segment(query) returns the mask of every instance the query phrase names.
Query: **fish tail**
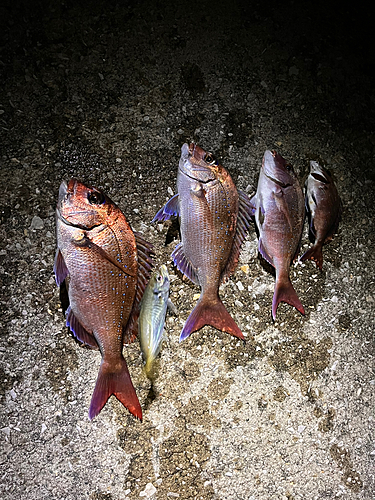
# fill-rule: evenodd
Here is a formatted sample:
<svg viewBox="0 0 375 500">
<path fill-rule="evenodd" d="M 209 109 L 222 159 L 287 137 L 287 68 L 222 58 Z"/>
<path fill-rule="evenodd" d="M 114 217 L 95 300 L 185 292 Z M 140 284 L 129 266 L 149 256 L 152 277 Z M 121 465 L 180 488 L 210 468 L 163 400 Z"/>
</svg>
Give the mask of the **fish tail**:
<svg viewBox="0 0 375 500">
<path fill-rule="evenodd" d="M 284 302 L 289 304 L 295 307 L 301 314 L 305 315 L 304 308 L 298 297 L 288 276 L 283 279 L 276 279 L 275 291 L 274 292 L 272 304 L 272 316 L 274 321 L 276 318 L 276 314 L 278 306 L 280 302 Z"/>
<path fill-rule="evenodd" d="M 243 340 L 245 340 L 241 331 L 226 309 L 219 297 L 218 296 L 216 301 L 211 301 L 200 299 L 188 318 L 180 335 L 180 342 L 186 339 L 189 335 L 195 331 L 197 331 L 206 325 L 210 325 L 219 330 L 230 334 Z"/>
<path fill-rule="evenodd" d="M 146 375 L 149 380 L 153 380 L 153 376 L 154 360 L 156 358 L 148 358 L 144 366 L 144 371 Z"/>
<path fill-rule="evenodd" d="M 301 261 L 312 260 L 314 261 L 321 271 L 322 270 L 323 260 L 322 245 L 314 245 L 308 249 L 302 256 L 300 259 Z"/>
<path fill-rule="evenodd" d="M 133 385 L 130 376 L 125 359 L 122 357 L 120 362 L 115 370 L 109 363 L 102 360 L 99 371 L 93 395 L 92 396 L 89 412 L 89 419 L 91 420 L 98 415 L 112 394 L 136 417 L 142 421 L 142 412 L 140 404 Z"/>
</svg>

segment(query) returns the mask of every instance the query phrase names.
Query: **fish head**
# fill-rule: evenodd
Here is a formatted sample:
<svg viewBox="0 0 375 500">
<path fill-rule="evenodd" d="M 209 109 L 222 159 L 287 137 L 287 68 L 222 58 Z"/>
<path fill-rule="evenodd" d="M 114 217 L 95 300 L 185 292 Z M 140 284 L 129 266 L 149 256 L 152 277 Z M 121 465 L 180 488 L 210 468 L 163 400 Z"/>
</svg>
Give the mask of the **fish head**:
<svg viewBox="0 0 375 500">
<path fill-rule="evenodd" d="M 278 185 L 283 188 L 293 185 L 296 181 L 296 176 L 292 166 L 278 153 L 275 151 L 266 150 L 263 157 L 262 166 L 262 170 L 265 175 L 272 181 Z"/>
<path fill-rule="evenodd" d="M 193 142 L 189 145 L 185 143 L 181 149 L 181 155 L 179 165 L 180 171 L 189 177 L 200 182 L 205 183 L 218 180 L 222 183 L 229 174 L 223 166 L 221 166 L 212 153 L 207 152 Z"/>
<path fill-rule="evenodd" d="M 113 202 L 99 190 L 84 184 L 75 179 L 71 179 L 69 182 L 63 181 L 60 186 L 57 207 L 57 215 L 65 224 L 85 229 L 89 229 L 95 226 L 105 223 L 113 210 L 114 206 Z"/>
<path fill-rule="evenodd" d="M 169 289 L 170 281 L 169 276 L 166 265 L 163 264 L 158 271 L 155 272 L 154 277 L 155 282 L 154 287 L 154 293 L 167 292 Z"/>
<path fill-rule="evenodd" d="M 311 160 L 310 163 L 310 172 L 309 176 L 313 179 L 319 183 L 328 184 L 332 183 L 332 178 L 329 172 L 321 166 L 318 162 Z"/>
</svg>

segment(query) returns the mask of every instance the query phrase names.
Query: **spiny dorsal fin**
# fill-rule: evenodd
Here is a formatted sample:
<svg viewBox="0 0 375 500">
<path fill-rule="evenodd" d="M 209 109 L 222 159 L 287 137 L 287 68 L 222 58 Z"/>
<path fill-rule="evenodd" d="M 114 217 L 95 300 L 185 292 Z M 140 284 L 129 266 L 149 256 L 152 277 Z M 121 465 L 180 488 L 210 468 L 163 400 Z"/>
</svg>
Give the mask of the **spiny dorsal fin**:
<svg viewBox="0 0 375 500">
<path fill-rule="evenodd" d="M 140 233 L 134 232 L 136 242 L 138 259 L 137 288 L 133 306 L 127 323 L 123 329 L 123 342 L 124 344 L 133 342 L 137 335 L 138 331 L 138 319 L 140 311 L 140 304 L 144 291 L 151 276 L 151 271 L 154 265 L 153 258 L 155 254 L 153 245 L 147 242 Z"/>
<path fill-rule="evenodd" d="M 228 279 L 235 269 L 238 262 L 241 246 L 247 235 L 252 217 L 252 205 L 247 195 L 240 190 L 238 191 L 239 197 L 239 207 L 237 219 L 236 232 L 233 242 L 230 256 L 225 268 L 222 273 L 221 277 L 222 281 Z"/>
</svg>

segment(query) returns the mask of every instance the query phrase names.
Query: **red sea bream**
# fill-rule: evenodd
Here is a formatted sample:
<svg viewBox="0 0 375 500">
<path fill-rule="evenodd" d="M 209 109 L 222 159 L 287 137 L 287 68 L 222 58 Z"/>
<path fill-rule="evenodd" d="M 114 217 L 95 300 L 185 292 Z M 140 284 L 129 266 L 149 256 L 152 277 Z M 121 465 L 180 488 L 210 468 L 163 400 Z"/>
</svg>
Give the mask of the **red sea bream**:
<svg viewBox="0 0 375 500">
<path fill-rule="evenodd" d="M 67 324 L 78 339 L 90 347 L 100 349 L 102 359 L 89 411 L 89 419 L 94 418 L 101 410 L 112 393 L 135 416 L 142 420 L 142 410 L 130 377 L 126 362 L 122 354 L 123 344 L 131 342 L 136 336 L 140 301 L 149 277 L 152 264 L 152 247 L 139 235 L 133 232 L 120 209 L 102 192 L 72 179 L 69 183 L 63 182 L 60 187 L 57 208 L 57 248 L 54 270 L 58 286 L 67 278 L 70 305 L 67 311 Z"/>
<path fill-rule="evenodd" d="M 205 325 L 210 325 L 241 339 L 245 337 L 222 303 L 218 292 L 220 284 L 232 274 L 237 264 L 241 245 L 246 235 L 251 217 L 250 202 L 246 195 L 237 189 L 228 171 L 216 161 L 211 153 L 207 153 L 195 143 L 182 145 L 177 181 L 178 192 L 157 214 L 154 219 L 161 221 L 168 219 L 173 215 L 180 217 L 181 241 L 172 253 L 173 260 L 178 269 L 202 289 L 198 302 L 189 316 L 180 335 L 180 341 L 186 339 L 191 333 L 200 329 Z"/>
<path fill-rule="evenodd" d="M 290 262 L 297 257 L 302 233 L 305 213 L 304 206 L 304 199 L 301 187 L 291 165 L 287 163 L 281 155 L 276 152 L 267 150 L 264 155 L 258 183 L 257 191 L 251 202 L 259 234 L 259 240 L 258 249 L 263 258 L 276 269 L 276 281 L 272 305 L 272 318 L 276 319 L 276 312 L 280 302 L 285 302 L 293 306 L 304 315 L 304 309 L 293 287 L 289 277 Z"/>
<path fill-rule="evenodd" d="M 310 173 L 306 181 L 306 192 L 305 201 L 309 219 L 310 238 L 314 242 L 313 246 L 308 249 L 300 259 L 302 261 L 309 260 L 313 260 L 320 269 L 322 269 L 323 261 L 322 246 L 331 240 L 338 229 L 342 211 L 342 204 L 337 189 L 329 172 L 314 161 L 310 161 Z"/>
</svg>

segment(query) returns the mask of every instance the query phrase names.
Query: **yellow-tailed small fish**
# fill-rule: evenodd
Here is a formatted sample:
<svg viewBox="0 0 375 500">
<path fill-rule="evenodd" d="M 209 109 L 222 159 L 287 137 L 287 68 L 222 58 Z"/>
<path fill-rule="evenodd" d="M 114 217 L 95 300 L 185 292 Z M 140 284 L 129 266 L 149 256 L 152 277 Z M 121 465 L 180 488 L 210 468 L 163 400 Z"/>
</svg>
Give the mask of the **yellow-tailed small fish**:
<svg viewBox="0 0 375 500">
<path fill-rule="evenodd" d="M 141 348 L 145 362 L 145 372 L 148 378 L 152 378 L 152 370 L 154 362 L 160 350 L 163 337 L 164 326 L 167 307 L 171 309 L 173 313 L 177 313 L 175 307 L 169 299 L 169 291 L 170 281 L 166 265 L 162 265 L 159 270 L 153 274 L 144 293 L 141 303 L 141 308 L 139 318 L 139 334 Z"/>
</svg>

